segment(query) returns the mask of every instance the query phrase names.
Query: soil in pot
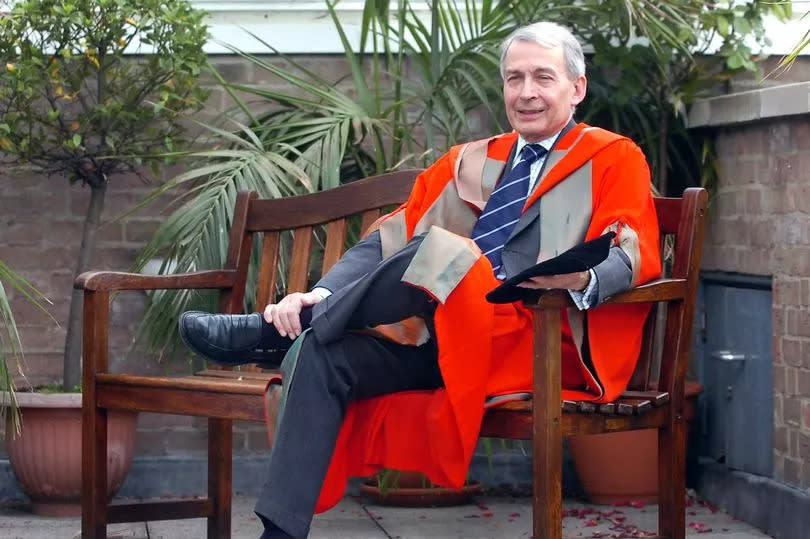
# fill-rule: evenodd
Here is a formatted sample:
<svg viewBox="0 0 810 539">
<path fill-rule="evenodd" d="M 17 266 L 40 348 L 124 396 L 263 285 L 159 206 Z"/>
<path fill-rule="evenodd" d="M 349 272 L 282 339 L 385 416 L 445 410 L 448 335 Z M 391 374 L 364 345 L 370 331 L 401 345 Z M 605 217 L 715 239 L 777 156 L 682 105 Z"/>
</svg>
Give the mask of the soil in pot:
<svg viewBox="0 0 810 539">
<path fill-rule="evenodd" d="M 406 507 L 421 507 L 463 505 L 470 502 L 473 496 L 481 494 L 482 490 L 481 484 L 477 482 L 466 483 L 461 490 L 457 490 L 440 487 L 431 484 L 424 475 L 418 472 L 402 471 L 390 471 L 383 474 L 383 479 L 378 475 L 363 482 L 360 487 L 361 492 L 370 498 L 375 504 Z M 379 488 L 382 481 L 383 487 Z"/>
</svg>

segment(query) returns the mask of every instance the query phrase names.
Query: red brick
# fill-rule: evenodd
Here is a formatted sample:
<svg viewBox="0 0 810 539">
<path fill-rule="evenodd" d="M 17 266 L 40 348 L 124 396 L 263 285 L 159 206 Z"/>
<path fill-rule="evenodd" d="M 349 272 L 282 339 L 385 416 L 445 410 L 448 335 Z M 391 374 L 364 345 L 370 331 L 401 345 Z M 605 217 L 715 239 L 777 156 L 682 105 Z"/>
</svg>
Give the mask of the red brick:
<svg viewBox="0 0 810 539">
<path fill-rule="evenodd" d="M 785 458 L 784 463 L 784 476 L 783 478 L 788 484 L 799 485 L 801 481 L 802 471 L 802 463 L 798 460 L 790 458 Z"/>
<path fill-rule="evenodd" d="M 774 427 L 774 450 L 783 454 L 787 452 L 788 448 L 788 436 L 786 427 Z"/>
<path fill-rule="evenodd" d="M 785 397 L 783 400 L 783 406 L 782 419 L 785 424 L 798 427 L 801 423 L 801 400 L 797 398 Z"/>
<path fill-rule="evenodd" d="M 117 245 L 124 241 L 124 224 L 120 221 L 108 221 L 101 224 L 97 231 L 97 247 L 103 248 L 107 244 Z"/>
<path fill-rule="evenodd" d="M 799 429 L 795 428 L 788 428 L 789 440 L 789 456 L 794 457 L 800 457 L 800 434 Z"/>
<path fill-rule="evenodd" d="M 775 305 L 783 305 L 796 306 L 801 305 L 800 297 L 801 293 L 801 281 L 790 277 L 780 276 L 776 276 L 773 282 L 773 301 Z"/>
<path fill-rule="evenodd" d="M 798 377 L 798 373 L 797 369 L 788 367 L 785 370 L 785 387 L 784 394 L 787 396 L 797 396 Z"/>
<path fill-rule="evenodd" d="M 784 185 L 789 183 L 795 175 L 797 170 L 800 170 L 794 156 L 777 155 L 772 157 L 772 169 L 768 178 L 769 182 L 774 185 Z M 782 211 L 794 211 L 795 207 L 791 203 L 793 199 L 789 197 L 786 197 L 782 200 L 786 203 Z"/>
<path fill-rule="evenodd" d="M 773 385 L 774 391 L 779 393 L 786 394 L 786 366 L 774 364 L 773 369 Z"/>
<path fill-rule="evenodd" d="M 784 468 L 785 456 L 775 452 L 773 458 L 773 474 L 774 478 L 780 481 L 784 481 Z"/>
<path fill-rule="evenodd" d="M 802 428 L 810 430 L 810 401 L 804 400 L 802 404 Z"/>
<path fill-rule="evenodd" d="M 797 150 L 810 150 L 810 122 L 808 122 L 806 118 L 802 117 L 800 121 L 791 122 L 791 128 L 793 132 L 793 137 L 796 142 Z"/>
<path fill-rule="evenodd" d="M 803 341 L 801 347 L 801 353 L 803 362 L 802 366 L 806 369 L 810 369 L 810 341 Z"/>
<path fill-rule="evenodd" d="M 797 381 L 797 391 L 799 395 L 806 398 L 810 398 L 810 371 L 803 369 L 797 371 L 798 380 Z"/>
<path fill-rule="evenodd" d="M 142 412 L 138 414 L 138 430 L 150 430 L 166 428 L 184 427 L 188 428 L 192 426 L 192 416 L 187 416 L 171 414 L 160 414 L 154 413 Z"/>
<path fill-rule="evenodd" d="M 783 394 L 779 393 L 774 393 L 774 420 L 776 425 L 785 425 L 783 410 L 783 402 L 784 398 Z"/>
<path fill-rule="evenodd" d="M 798 367 L 802 366 L 801 341 L 790 338 L 782 338 L 782 346 L 781 351 L 784 364 L 794 367 Z"/>
<path fill-rule="evenodd" d="M 124 236 L 126 241 L 144 244 L 152 238 L 155 232 L 162 222 L 157 219 L 152 219 L 150 220 L 129 220 L 125 222 L 124 227 L 125 231 Z"/>
</svg>

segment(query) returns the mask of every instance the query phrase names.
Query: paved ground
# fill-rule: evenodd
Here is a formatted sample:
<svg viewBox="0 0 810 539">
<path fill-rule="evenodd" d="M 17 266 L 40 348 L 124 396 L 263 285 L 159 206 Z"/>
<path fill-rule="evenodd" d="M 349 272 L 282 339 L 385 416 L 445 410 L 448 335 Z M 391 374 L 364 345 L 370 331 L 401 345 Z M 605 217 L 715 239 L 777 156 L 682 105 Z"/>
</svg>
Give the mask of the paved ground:
<svg viewBox="0 0 810 539">
<path fill-rule="evenodd" d="M 530 498 L 479 498 L 477 504 L 449 508 L 409 509 L 366 505 L 362 500 L 349 497 L 343 500 L 339 506 L 315 519 L 310 539 L 395 539 L 426 538 L 443 539 L 526 538 L 530 536 Z M 591 506 L 567 501 L 564 508 L 564 536 L 568 538 L 599 538 L 644 537 L 657 529 L 657 506 L 635 507 Z M 80 519 L 50 519 L 35 517 L 20 507 L 0 506 L 0 539 L 79 539 Z M 750 526 L 708 506 L 695 502 L 687 508 L 687 535 L 709 539 L 751 539 L 769 537 Z M 191 520 L 109 525 L 108 533 L 109 538 L 175 539 L 205 537 L 205 521 L 201 519 Z M 253 499 L 238 496 L 234 501 L 233 516 L 233 539 L 258 538 L 261 525 L 252 512 Z"/>
</svg>

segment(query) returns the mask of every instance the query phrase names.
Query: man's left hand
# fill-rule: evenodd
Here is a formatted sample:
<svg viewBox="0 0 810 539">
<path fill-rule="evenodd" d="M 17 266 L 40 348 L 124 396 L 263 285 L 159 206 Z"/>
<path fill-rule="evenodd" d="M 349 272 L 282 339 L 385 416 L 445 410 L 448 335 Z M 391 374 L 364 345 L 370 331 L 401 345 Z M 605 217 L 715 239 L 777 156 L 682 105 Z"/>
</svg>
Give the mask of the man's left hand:
<svg viewBox="0 0 810 539">
<path fill-rule="evenodd" d="M 588 285 L 591 277 L 589 271 L 546 276 L 537 276 L 516 285 L 519 287 L 534 289 L 564 289 L 580 291 L 584 290 Z"/>
</svg>

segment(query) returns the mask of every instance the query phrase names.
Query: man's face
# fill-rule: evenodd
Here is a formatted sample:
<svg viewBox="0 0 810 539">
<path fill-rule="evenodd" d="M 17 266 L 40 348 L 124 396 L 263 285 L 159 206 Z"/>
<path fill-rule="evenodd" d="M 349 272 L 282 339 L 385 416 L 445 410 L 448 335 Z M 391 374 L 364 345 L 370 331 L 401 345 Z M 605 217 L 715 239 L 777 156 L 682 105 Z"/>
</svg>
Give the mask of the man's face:
<svg viewBox="0 0 810 539">
<path fill-rule="evenodd" d="M 583 75 L 572 81 L 567 75 L 562 47 L 546 48 L 532 42 L 514 40 L 509 47 L 504 60 L 504 99 L 507 116 L 511 126 L 529 142 L 538 142 L 560 131 L 571 120 L 572 108 L 584 99 L 586 88 L 586 80 Z"/>
</svg>

